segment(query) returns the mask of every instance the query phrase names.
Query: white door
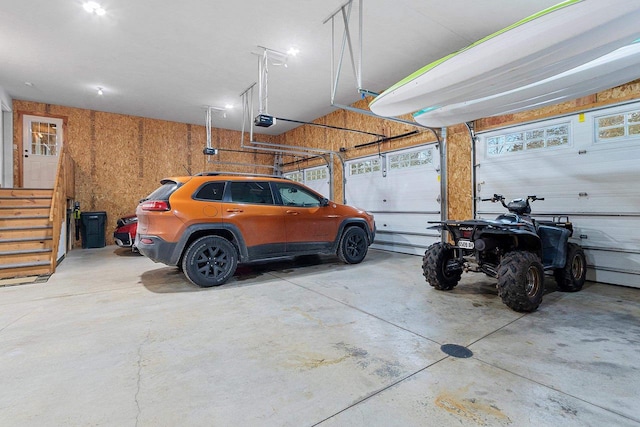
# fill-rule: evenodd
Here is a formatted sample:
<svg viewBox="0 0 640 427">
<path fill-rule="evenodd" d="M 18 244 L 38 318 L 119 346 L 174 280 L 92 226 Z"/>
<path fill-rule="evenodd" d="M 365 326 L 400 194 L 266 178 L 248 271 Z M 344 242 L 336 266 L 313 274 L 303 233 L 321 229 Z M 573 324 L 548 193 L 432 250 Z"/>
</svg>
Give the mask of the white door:
<svg viewBox="0 0 640 427">
<path fill-rule="evenodd" d="M 302 183 L 315 191 L 328 198 L 330 198 L 330 174 L 328 166 L 322 166 L 320 167 L 308 168 L 290 172 L 284 173 L 284 177 Z"/>
<path fill-rule="evenodd" d="M 373 247 L 396 252 L 421 255 L 430 244 L 440 240 L 440 235 L 438 231 L 428 229 L 428 221 L 439 221 L 441 209 L 440 203 L 439 150 L 436 144 L 427 145 L 346 162 L 346 172 L 347 178 L 345 187 L 346 203 L 370 211 L 375 217 L 377 232 Z"/>
<path fill-rule="evenodd" d="M 640 102 L 491 132 L 480 135 L 477 147 L 476 186 L 478 198 L 489 198 L 495 193 L 502 194 L 508 199 L 536 195 L 546 199 L 532 203 L 532 215 L 541 219 L 567 214 L 574 227 L 573 241 L 584 247 L 588 263 L 588 280 L 636 287 L 640 287 L 640 179 Z M 497 204 L 477 201 L 477 218 L 493 218 L 505 209 Z"/>
<path fill-rule="evenodd" d="M 62 148 L 63 140 L 63 123 L 62 119 L 24 115 L 23 120 L 23 186 L 26 188 L 53 188 L 58 159 L 59 154 Z"/>
</svg>

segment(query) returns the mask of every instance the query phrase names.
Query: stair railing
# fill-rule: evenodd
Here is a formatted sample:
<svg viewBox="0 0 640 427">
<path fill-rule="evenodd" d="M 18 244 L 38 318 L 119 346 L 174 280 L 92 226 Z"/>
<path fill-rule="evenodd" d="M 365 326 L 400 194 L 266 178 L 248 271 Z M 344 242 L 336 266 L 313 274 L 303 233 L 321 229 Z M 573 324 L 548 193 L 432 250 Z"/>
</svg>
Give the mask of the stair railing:
<svg viewBox="0 0 640 427">
<path fill-rule="evenodd" d="M 58 253 L 60 240 L 60 236 L 62 229 L 62 222 L 66 221 L 67 199 L 73 199 L 75 196 L 75 163 L 68 153 L 66 146 L 63 146 L 58 161 L 56 171 L 49 218 L 52 228 L 52 249 L 50 261 L 50 272 L 54 273 L 57 266 Z"/>
</svg>

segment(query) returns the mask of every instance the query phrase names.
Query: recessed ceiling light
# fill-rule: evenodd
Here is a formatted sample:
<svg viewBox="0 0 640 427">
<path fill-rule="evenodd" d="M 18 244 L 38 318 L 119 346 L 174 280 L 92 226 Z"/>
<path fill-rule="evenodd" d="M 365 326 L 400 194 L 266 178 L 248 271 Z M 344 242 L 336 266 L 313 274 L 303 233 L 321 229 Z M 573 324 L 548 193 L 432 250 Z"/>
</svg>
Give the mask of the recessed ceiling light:
<svg viewBox="0 0 640 427">
<path fill-rule="evenodd" d="M 104 8 L 100 7 L 102 6 L 96 2 L 92 1 L 88 1 L 83 4 L 83 8 L 89 13 L 94 13 L 99 16 L 105 15 L 106 12 Z"/>
<path fill-rule="evenodd" d="M 99 95 L 103 95 L 103 89 L 100 87 L 98 87 L 97 90 L 97 94 Z"/>
</svg>

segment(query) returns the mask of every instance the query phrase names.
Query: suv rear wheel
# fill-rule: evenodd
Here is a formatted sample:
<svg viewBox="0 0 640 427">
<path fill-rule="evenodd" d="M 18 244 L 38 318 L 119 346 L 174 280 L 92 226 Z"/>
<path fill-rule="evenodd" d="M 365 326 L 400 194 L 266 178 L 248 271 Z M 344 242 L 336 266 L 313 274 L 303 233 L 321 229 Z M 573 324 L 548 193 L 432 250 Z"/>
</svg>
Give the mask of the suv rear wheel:
<svg viewBox="0 0 640 427">
<path fill-rule="evenodd" d="M 238 261 L 238 256 L 235 247 L 225 238 L 218 236 L 205 236 L 197 239 L 191 243 L 185 253 L 182 263 L 182 268 L 186 277 L 194 284 L 201 287 L 210 287 L 224 284 L 234 273 L 236 269 Z"/>
<path fill-rule="evenodd" d="M 340 260 L 348 264 L 356 264 L 361 262 L 367 254 L 368 247 L 367 236 L 364 230 L 357 226 L 353 226 L 346 229 L 340 241 L 337 253 Z"/>
</svg>

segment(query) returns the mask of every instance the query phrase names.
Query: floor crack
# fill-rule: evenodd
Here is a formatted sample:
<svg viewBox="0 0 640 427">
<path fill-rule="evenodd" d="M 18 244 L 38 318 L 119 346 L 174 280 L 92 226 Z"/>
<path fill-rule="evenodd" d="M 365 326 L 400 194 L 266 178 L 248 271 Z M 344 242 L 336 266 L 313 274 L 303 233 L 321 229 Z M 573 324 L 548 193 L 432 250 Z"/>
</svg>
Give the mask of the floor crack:
<svg viewBox="0 0 640 427">
<path fill-rule="evenodd" d="M 142 361 L 142 348 L 149 340 L 151 332 L 151 328 L 149 328 L 146 337 L 143 342 L 139 345 L 137 354 L 138 356 L 137 364 L 138 368 L 137 373 L 137 384 L 135 396 L 135 401 L 137 409 L 135 426 L 138 426 L 139 421 L 139 417 L 141 412 L 140 404 L 138 398 L 140 390 L 141 376 L 142 366 L 143 368 Z"/>
</svg>

